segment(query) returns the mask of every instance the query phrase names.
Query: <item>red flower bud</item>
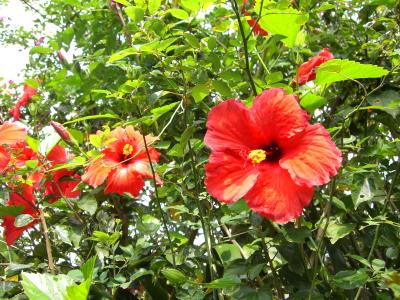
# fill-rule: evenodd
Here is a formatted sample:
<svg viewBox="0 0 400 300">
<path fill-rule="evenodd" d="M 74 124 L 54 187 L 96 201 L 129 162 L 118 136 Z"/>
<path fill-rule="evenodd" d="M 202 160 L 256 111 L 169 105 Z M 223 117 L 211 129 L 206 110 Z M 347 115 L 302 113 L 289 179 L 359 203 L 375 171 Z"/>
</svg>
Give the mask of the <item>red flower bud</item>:
<svg viewBox="0 0 400 300">
<path fill-rule="evenodd" d="M 71 139 L 70 135 L 66 128 L 61 124 L 57 122 L 53 121 L 50 121 L 50 123 L 51 125 L 64 141 L 69 142 Z"/>
</svg>

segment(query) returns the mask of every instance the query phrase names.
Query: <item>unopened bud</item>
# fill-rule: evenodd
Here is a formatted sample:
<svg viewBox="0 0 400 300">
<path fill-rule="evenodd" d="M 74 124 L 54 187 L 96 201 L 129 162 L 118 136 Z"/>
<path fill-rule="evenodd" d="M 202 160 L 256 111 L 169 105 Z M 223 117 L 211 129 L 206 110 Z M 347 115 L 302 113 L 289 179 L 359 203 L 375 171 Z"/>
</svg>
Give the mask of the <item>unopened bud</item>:
<svg viewBox="0 0 400 300">
<path fill-rule="evenodd" d="M 53 121 L 50 121 L 50 123 L 51 125 L 64 141 L 69 142 L 71 139 L 70 135 L 66 128 L 61 124 L 57 122 Z"/>
</svg>

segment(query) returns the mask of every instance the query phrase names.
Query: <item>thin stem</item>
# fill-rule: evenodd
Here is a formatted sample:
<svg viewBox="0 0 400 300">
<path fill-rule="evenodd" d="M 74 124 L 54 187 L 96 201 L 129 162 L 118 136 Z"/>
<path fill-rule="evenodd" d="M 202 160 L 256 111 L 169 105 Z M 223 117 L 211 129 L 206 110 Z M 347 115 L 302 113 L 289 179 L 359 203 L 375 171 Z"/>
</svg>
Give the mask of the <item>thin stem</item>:
<svg viewBox="0 0 400 300">
<path fill-rule="evenodd" d="M 317 238 L 316 240 L 318 244 L 316 254 L 317 258 L 319 257 L 323 242 L 326 231 L 329 224 L 329 221 L 331 209 L 331 203 L 333 198 L 333 194 L 335 189 L 336 182 L 336 178 L 335 176 L 332 180 L 330 188 L 329 200 L 325 206 L 323 215 L 326 219 L 325 225 L 324 225 L 323 229 L 318 231 L 317 234 Z M 314 262 L 315 256 L 313 256 L 310 261 L 312 266 L 314 267 L 313 270 L 313 276 L 310 289 L 309 291 L 308 300 L 311 300 L 313 290 L 314 290 L 317 274 L 318 262 L 316 259 Z M 323 260 L 321 258 L 321 265 L 323 264 Z"/>
<path fill-rule="evenodd" d="M 239 29 L 242 39 L 245 58 L 246 67 L 245 69 L 247 73 L 252 91 L 255 97 L 256 95 L 257 97 L 257 90 L 253 79 L 252 76 L 250 68 L 249 57 L 247 41 L 244 31 L 243 24 L 242 26 L 241 18 L 237 4 L 235 0 L 230 0 L 231 3 L 235 14 L 238 21 Z"/>
<path fill-rule="evenodd" d="M 229 238 L 229 239 L 232 243 L 233 244 L 238 248 L 243 258 L 246 259 L 248 258 L 248 256 L 244 251 L 243 249 L 237 241 L 233 238 L 231 233 L 228 227 L 224 224 L 220 224 L 220 226 Z"/>
<path fill-rule="evenodd" d="M 163 211 L 159 197 L 157 185 L 156 174 L 154 168 L 152 164 L 151 158 L 146 140 L 146 137 L 143 132 L 142 135 L 144 143 L 144 147 L 149 161 L 149 165 L 151 170 L 153 183 L 154 184 L 155 196 L 157 204 L 161 217 L 165 232 L 166 232 L 167 238 L 169 242 L 170 249 L 174 267 L 176 264 L 175 254 L 174 252 L 172 240 L 170 236 L 169 230 L 167 225 L 167 221 Z"/>
<path fill-rule="evenodd" d="M 261 239 L 261 244 L 266 258 L 271 270 L 275 287 L 277 291 L 278 295 L 278 299 L 284 299 L 284 293 L 282 289 L 282 284 L 271 259 L 269 255 L 268 247 L 267 246 L 265 241 L 265 237 L 263 236 Z"/>
<path fill-rule="evenodd" d="M 114 197 L 113 197 L 112 201 L 113 199 L 114 208 L 116 211 L 122 223 L 122 234 L 121 241 L 122 245 L 126 246 L 128 242 L 128 237 L 129 233 L 128 228 L 129 230 L 129 222 L 128 217 L 124 209 L 121 209 L 121 204 L 118 198 Z"/>
<path fill-rule="evenodd" d="M 48 260 L 48 266 L 51 273 L 54 274 L 55 272 L 55 267 L 52 254 L 51 245 L 48 233 L 48 228 L 45 219 L 44 214 L 42 209 L 39 209 L 39 214 L 41 222 L 42 227 L 42 231 L 45 239 L 46 249 Z"/>
</svg>

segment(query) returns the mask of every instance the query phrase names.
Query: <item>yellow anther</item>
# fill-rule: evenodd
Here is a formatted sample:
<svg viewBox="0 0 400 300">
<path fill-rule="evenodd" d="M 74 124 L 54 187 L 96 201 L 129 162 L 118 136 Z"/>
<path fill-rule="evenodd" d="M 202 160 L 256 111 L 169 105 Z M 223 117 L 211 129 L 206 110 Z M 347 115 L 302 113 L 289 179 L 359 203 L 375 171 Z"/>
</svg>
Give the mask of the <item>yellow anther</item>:
<svg viewBox="0 0 400 300">
<path fill-rule="evenodd" d="M 133 151 L 133 146 L 130 144 L 125 144 L 123 148 L 123 154 L 126 156 L 131 155 Z"/>
<path fill-rule="evenodd" d="M 253 164 L 258 164 L 265 160 L 267 156 L 267 152 L 261 149 L 255 149 L 257 150 L 253 150 L 248 154 L 248 158 L 252 161 Z"/>
</svg>

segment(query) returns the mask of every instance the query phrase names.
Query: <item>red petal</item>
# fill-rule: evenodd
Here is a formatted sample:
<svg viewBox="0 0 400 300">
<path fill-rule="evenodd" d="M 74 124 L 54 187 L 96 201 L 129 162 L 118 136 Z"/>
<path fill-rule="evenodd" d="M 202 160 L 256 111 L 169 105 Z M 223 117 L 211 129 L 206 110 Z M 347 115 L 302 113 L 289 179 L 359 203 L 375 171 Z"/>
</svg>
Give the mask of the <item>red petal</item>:
<svg viewBox="0 0 400 300">
<path fill-rule="evenodd" d="M 0 145 L 7 144 L 13 144 L 15 143 L 24 141 L 26 136 L 26 130 L 22 127 L 18 125 L 15 123 L 11 123 L 6 121 L 1 125 L 0 126 Z"/>
<path fill-rule="evenodd" d="M 84 175 L 82 177 L 82 181 L 83 181 L 90 185 L 94 187 L 96 187 L 100 185 L 104 182 L 108 175 L 111 171 L 113 167 L 117 165 L 118 162 L 113 160 L 108 159 L 107 157 L 102 157 L 104 158 L 99 158 L 86 168 Z"/>
<path fill-rule="evenodd" d="M 217 151 L 225 149 L 234 149 L 238 150 L 249 149 L 256 149 L 260 143 L 260 134 L 249 111 L 244 104 L 236 100 L 230 99 L 214 107 L 208 115 L 207 126 L 207 132 L 204 140 L 206 145 L 214 151 Z"/>
<path fill-rule="evenodd" d="M 308 116 L 301 108 L 294 95 L 286 95 L 282 89 L 274 88 L 267 90 L 255 98 L 251 111 L 258 125 L 262 129 L 264 145 L 259 146 L 264 146 L 275 142 L 279 144 L 281 140 L 284 140 L 304 130 L 308 121 Z M 248 135 L 245 139 L 250 139 Z"/>
<path fill-rule="evenodd" d="M 143 176 L 147 178 L 153 178 L 153 175 L 150 166 L 147 154 L 144 150 L 140 154 L 135 157 L 129 165 L 138 173 Z M 153 163 L 158 161 L 160 155 L 161 154 L 157 151 L 152 147 L 148 147 L 150 158 Z M 162 184 L 162 180 L 160 178 L 157 173 L 155 175 L 157 184 Z"/>
<path fill-rule="evenodd" d="M 138 196 L 140 192 L 144 185 L 144 181 L 141 175 L 135 172 L 134 168 L 129 166 L 121 165 L 110 173 L 107 179 L 107 184 L 104 193 L 117 193 L 121 195 L 126 192 L 131 194 L 134 196 Z"/>
<path fill-rule="evenodd" d="M 4 228 L 4 236 L 7 244 L 12 245 L 19 236 L 26 230 L 34 226 L 38 221 L 37 219 L 38 215 L 37 211 L 33 208 L 34 202 L 33 187 L 25 185 L 21 195 L 15 192 L 11 192 L 10 199 L 7 201 L 7 205 L 21 205 L 25 207 L 21 214 L 29 214 L 36 219 L 29 224 L 23 227 L 18 227 L 14 226 L 15 217 L 11 216 L 7 216 L 3 217 L 3 221 L 2 225 Z"/>
<path fill-rule="evenodd" d="M 9 162 L 11 157 L 9 152 L 2 146 L 0 146 L 0 170 L 2 170 L 6 168 Z"/>
<path fill-rule="evenodd" d="M 225 151 L 220 151 L 212 152 L 208 162 L 205 167 L 206 174 L 205 185 L 209 193 L 219 201 L 229 203 L 236 201 L 245 195 L 253 186 L 257 179 L 258 171 L 254 165 L 248 162 L 247 158 L 232 150 L 227 150 Z"/>
<path fill-rule="evenodd" d="M 281 168 L 278 164 L 274 163 L 275 164 L 265 164 L 260 172 L 258 179 L 254 186 L 245 196 L 245 200 L 247 201 L 249 208 L 270 219 L 273 221 L 283 223 L 294 219 L 298 217 L 302 214 L 303 208 L 309 204 L 312 198 L 313 188 L 309 188 L 304 186 L 300 186 L 295 184 L 286 170 Z"/>
<path fill-rule="evenodd" d="M 55 145 L 47 155 L 48 156 L 46 156 L 49 161 L 52 162 L 52 167 L 56 166 L 57 164 L 61 164 L 66 163 L 68 158 L 66 150 L 62 146 L 58 145 Z"/>
<path fill-rule="evenodd" d="M 341 153 L 331 139 L 325 128 L 320 124 L 308 125 L 304 132 L 289 140 L 280 146 L 282 147 L 283 156 L 279 162 L 280 166 L 288 170 L 292 178 L 297 184 L 311 186 L 326 184 L 330 179 L 330 177 L 336 175 L 341 165 Z"/>
</svg>

